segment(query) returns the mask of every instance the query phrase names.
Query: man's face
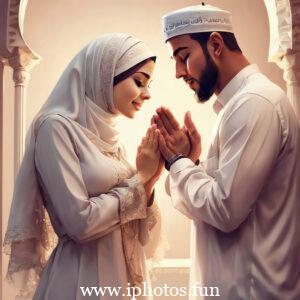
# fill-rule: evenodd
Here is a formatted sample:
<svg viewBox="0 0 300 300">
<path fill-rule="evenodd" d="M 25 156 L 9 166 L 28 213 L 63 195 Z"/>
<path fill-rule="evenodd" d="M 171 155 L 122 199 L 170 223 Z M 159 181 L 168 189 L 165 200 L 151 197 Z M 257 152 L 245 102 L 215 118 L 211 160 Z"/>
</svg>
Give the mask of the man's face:
<svg viewBox="0 0 300 300">
<path fill-rule="evenodd" d="M 217 67 L 211 58 L 208 52 L 203 50 L 199 43 L 188 35 L 183 35 L 172 38 L 168 42 L 172 52 L 172 57 L 175 61 L 176 67 L 176 79 L 183 78 L 190 87 L 194 91 L 199 102 L 205 102 L 212 96 L 215 91 L 218 75 L 218 71 Z"/>
</svg>

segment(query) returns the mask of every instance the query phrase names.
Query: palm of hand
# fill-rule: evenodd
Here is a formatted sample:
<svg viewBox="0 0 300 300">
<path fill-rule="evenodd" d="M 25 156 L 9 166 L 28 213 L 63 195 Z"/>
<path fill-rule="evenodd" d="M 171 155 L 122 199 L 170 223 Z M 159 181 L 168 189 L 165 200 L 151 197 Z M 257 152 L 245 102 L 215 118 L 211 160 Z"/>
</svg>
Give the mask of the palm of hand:
<svg viewBox="0 0 300 300">
<path fill-rule="evenodd" d="M 181 154 L 185 156 L 189 155 L 191 149 L 190 142 L 187 132 L 182 128 L 179 129 L 175 130 L 174 130 L 165 137 L 168 146 L 174 153 L 175 154 Z"/>
<path fill-rule="evenodd" d="M 159 176 L 162 170 L 161 155 L 158 146 L 158 136 L 156 132 L 155 134 L 155 129 L 150 128 L 147 132 L 147 135 L 143 139 L 141 144 L 138 148 L 136 159 L 136 166 L 138 171 L 142 177 L 144 182 L 146 182 L 155 176 Z"/>
<path fill-rule="evenodd" d="M 162 107 L 157 109 L 157 115 L 153 115 L 151 122 L 157 124 L 159 130 L 161 134 L 159 139 L 160 141 L 160 149 L 165 158 L 169 159 L 176 154 L 181 154 L 189 158 L 194 162 L 198 160 L 201 153 L 201 136 L 192 120 L 190 112 L 186 112 L 184 122 L 184 126 L 180 128 L 179 124 L 175 117 L 169 109 L 164 107 Z"/>
<path fill-rule="evenodd" d="M 164 160 L 162 156 L 161 155 L 160 151 L 158 151 L 159 156 L 158 157 L 157 169 L 155 173 L 152 177 L 152 178 L 156 180 L 157 179 L 159 178 L 162 173 L 164 169 Z"/>
<path fill-rule="evenodd" d="M 185 127 L 180 127 L 178 122 L 170 110 L 164 107 L 162 107 L 157 109 L 157 115 L 154 115 L 151 122 L 157 124 L 158 128 L 163 136 L 170 154 L 181 154 L 185 156 L 189 155 L 191 148 L 189 137 Z"/>
</svg>

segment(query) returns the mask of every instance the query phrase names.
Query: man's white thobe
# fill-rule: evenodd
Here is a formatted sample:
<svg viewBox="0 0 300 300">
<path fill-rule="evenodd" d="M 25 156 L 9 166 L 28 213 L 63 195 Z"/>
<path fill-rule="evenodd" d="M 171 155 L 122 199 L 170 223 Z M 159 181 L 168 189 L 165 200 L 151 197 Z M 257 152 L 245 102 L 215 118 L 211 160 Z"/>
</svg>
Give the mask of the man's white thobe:
<svg viewBox="0 0 300 300">
<path fill-rule="evenodd" d="M 219 95 L 214 107 L 219 107 L 218 117 L 208 153 L 207 160 L 196 166 L 188 159 L 180 159 L 171 166 L 169 186 L 173 204 L 176 208 L 192 220 L 191 257 L 191 287 L 198 286 L 191 289 L 192 299 L 203 299 L 198 295 L 217 295 L 216 289 L 200 290 L 199 286 L 206 287 L 218 287 L 220 295 L 219 299 L 231 300 L 244 299 L 270 300 L 275 299 L 281 300 L 300 299 L 300 250 L 299 245 L 300 203 L 300 135 L 297 120 L 284 92 L 261 73 L 255 65 L 250 65 L 238 73 L 226 86 Z"/>
</svg>

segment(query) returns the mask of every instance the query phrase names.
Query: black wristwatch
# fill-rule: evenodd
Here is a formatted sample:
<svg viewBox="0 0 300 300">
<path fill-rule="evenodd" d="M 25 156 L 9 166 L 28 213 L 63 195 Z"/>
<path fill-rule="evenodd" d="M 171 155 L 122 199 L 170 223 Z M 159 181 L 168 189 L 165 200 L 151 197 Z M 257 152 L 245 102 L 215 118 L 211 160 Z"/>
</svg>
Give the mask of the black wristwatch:
<svg viewBox="0 0 300 300">
<path fill-rule="evenodd" d="M 178 160 L 182 158 L 185 158 L 185 156 L 181 154 L 177 154 L 173 156 L 168 160 L 165 160 L 165 166 L 166 170 L 170 171 L 170 169 L 171 165 L 177 161 Z"/>
</svg>

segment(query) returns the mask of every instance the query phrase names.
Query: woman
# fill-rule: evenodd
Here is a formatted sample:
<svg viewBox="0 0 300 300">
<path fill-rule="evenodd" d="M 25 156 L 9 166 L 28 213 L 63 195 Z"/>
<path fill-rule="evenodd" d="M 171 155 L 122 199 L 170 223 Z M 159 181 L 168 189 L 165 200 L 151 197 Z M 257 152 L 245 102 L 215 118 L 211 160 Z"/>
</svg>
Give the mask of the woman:
<svg viewBox="0 0 300 300">
<path fill-rule="evenodd" d="M 85 287 L 121 287 L 120 295 L 111 295 L 107 292 L 103 295 L 92 294 L 88 299 L 126 299 L 122 293 L 127 295 L 129 286 L 137 286 L 147 279 L 143 247 L 149 239 L 149 233 L 156 222 L 157 210 L 153 204 L 153 186 L 160 175 L 162 169 L 155 127 L 150 127 L 138 150 L 137 159 L 137 173 L 126 161 L 124 151 L 119 143 L 116 128 L 116 117 L 121 114 L 132 119 L 145 100 L 149 99 L 148 84 L 153 72 L 155 57 L 152 53 L 142 42 L 131 36 L 124 34 L 108 34 L 90 43 L 78 53 L 65 70 L 53 91 L 32 124 L 25 154 L 16 183 L 5 242 L 11 249 L 10 263 L 8 272 L 9 278 L 19 285 L 21 296 L 31 298 L 30 293 L 35 291 L 33 299 L 38 300 L 83 299 Z M 49 236 L 51 226 L 47 225 L 44 206 L 48 213 L 54 230 L 58 238 L 58 243 L 45 266 L 45 251 L 51 243 Z"/>
</svg>

